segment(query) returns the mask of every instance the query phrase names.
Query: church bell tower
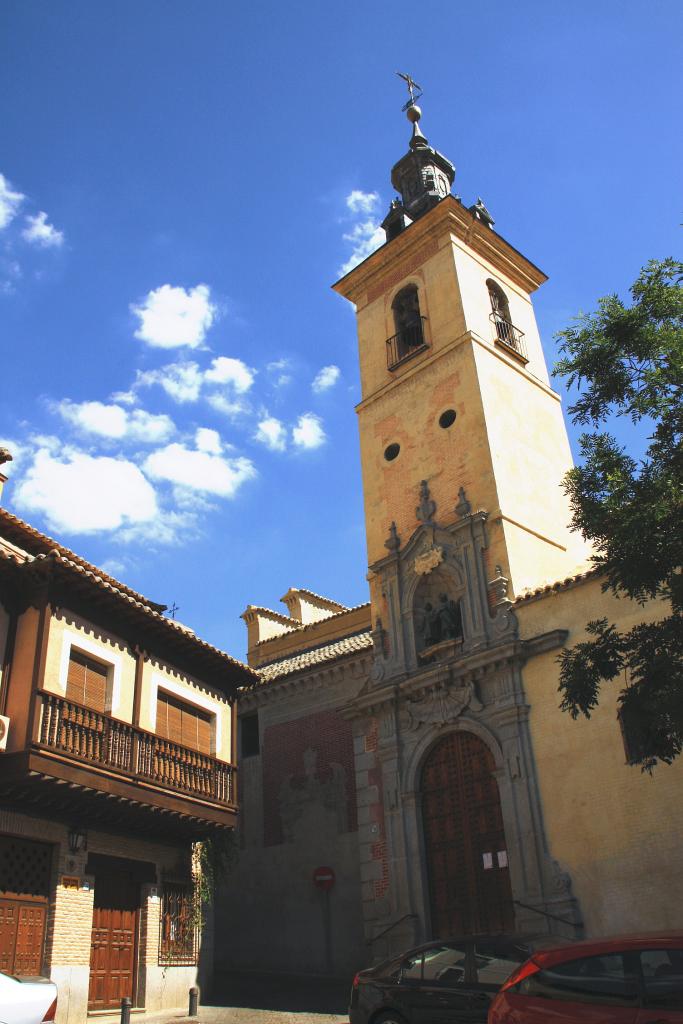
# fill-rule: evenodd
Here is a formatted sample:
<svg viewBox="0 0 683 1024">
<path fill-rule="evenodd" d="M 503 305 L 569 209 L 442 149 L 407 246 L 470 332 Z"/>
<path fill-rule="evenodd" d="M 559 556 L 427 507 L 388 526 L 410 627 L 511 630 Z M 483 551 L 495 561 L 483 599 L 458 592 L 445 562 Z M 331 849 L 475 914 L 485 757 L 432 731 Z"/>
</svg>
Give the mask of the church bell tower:
<svg viewBox="0 0 683 1024">
<path fill-rule="evenodd" d="M 568 576 L 586 565 L 588 551 L 581 537 L 569 530 L 570 513 L 561 478 L 573 464 L 559 397 L 550 386 L 531 297 L 547 276 L 494 230 L 492 218 L 481 200 L 468 208 L 450 192 L 456 168 L 430 145 L 420 129 L 421 112 L 412 95 L 405 109 L 413 130 L 408 151 L 394 166 L 390 179 L 400 198 L 394 199 L 383 223 L 387 242 L 333 286 L 356 307 L 362 394 L 358 407 L 373 618 L 387 619 L 386 594 L 378 569 L 400 547 L 403 551 L 418 528 L 437 522 L 444 527 L 481 512 L 485 572 L 489 589 L 496 581 L 507 596 Z"/>
</svg>

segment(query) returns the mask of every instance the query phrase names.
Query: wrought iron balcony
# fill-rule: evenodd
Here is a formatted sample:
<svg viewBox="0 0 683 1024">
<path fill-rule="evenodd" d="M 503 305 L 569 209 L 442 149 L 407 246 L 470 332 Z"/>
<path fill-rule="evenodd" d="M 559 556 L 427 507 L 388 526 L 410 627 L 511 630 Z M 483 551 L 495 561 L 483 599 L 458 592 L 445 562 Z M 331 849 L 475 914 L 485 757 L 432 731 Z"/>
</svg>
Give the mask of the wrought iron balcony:
<svg viewBox="0 0 683 1024">
<path fill-rule="evenodd" d="M 37 695 L 42 705 L 38 735 L 38 746 L 73 760 L 128 777 L 130 781 L 151 784 L 180 796 L 187 795 L 213 803 L 230 806 L 234 805 L 234 766 L 202 753 L 179 745 L 109 716 L 44 691 Z"/>
<path fill-rule="evenodd" d="M 528 359 L 524 337 L 524 333 L 503 317 L 499 313 L 491 312 L 490 318 L 494 326 L 495 334 L 494 339 L 496 343 L 500 345 L 516 357 L 526 364 Z"/>
<path fill-rule="evenodd" d="M 420 316 L 411 324 L 403 328 L 395 335 L 387 339 L 386 343 L 387 349 L 387 362 L 388 368 L 391 372 L 408 359 L 429 347 L 424 328 L 427 318 Z"/>
</svg>

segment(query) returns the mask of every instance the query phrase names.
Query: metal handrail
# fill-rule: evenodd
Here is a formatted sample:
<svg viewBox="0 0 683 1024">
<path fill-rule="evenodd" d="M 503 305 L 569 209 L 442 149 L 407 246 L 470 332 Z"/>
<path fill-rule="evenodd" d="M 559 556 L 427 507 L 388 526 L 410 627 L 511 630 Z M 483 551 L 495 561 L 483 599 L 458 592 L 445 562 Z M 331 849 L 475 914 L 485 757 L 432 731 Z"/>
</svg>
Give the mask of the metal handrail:
<svg viewBox="0 0 683 1024">
<path fill-rule="evenodd" d="M 545 917 L 571 926 L 579 929 L 583 927 L 583 922 L 569 921 L 571 920 L 547 912 L 526 904 L 516 899 L 512 901 L 516 905 Z"/>
<path fill-rule="evenodd" d="M 427 320 L 425 316 L 419 316 L 411 323 L 402 328 L 397 333 L 386 340 L 388 369 L 393 370 L 405 360 L 409 358 L 428 347 L 424 326 Z"/>
<path fill-rule="evenodd" d="M 501 314 L 494 311 L 490 315 L 490 319 L 494 326 L 495 332 L 495 341 L 500 344 L 528 363 L 528 359 L 524 337 L 524 333 L 505 318 Z"/>
<path fill-rule="evenodd" d="M 418 915 L 414 913 L 408 913 L 394 922 L 385 929 L 367 941 L 365 945 L 371 945 L 394 929 L 399 924 L 408 919 L 417 919 Z"/>
</svg>

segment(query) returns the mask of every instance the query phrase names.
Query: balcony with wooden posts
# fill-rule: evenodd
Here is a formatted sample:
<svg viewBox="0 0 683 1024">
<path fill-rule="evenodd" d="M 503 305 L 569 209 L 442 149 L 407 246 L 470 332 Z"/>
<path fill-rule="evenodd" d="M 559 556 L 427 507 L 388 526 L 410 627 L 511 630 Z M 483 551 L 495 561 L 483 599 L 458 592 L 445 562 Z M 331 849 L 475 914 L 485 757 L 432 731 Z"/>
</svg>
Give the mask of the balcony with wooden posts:
<svg viewBox="0 0 683 1024">
<path fill-rule="evenodd" d="M 43 689 L 34 695 L 33 739 L 27 750 L 4 756 L 0 793 L 15 798 L 22 795 L 30 814 L 30 804 L 55 801 L 55 810 L 61 808 L 66 817 L 82 819 L 91 827 L 112 825 L 112 817 L 129 827 L 156 834 L 184 832 L 195 837 L 217 828 L 234 826 L 237 812 L 235 766 L 195 749 L 183 745 Z"/>
</svg>

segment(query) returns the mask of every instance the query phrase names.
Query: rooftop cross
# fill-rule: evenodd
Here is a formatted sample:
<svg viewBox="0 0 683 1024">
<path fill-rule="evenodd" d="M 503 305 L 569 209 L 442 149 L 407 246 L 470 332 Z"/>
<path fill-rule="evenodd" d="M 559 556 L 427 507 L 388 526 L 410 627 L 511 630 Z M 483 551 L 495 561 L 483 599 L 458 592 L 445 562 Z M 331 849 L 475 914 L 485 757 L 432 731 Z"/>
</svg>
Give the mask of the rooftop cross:
<svg viewBox="0 0 683 1024">
<path fill-rule="evenodd" d="M 410 106 L 414 105 L 416 100 L 419 99 L 422 94 L 422 87 L 412 79 L 412 77 L 408 74 L 396 72 L 397 75 L 405 81 L 410 95 L 410 99 L 402 108 L 405 112 Z M 418 91 L 416 96 L 414 90 Z"/>
</svg>

